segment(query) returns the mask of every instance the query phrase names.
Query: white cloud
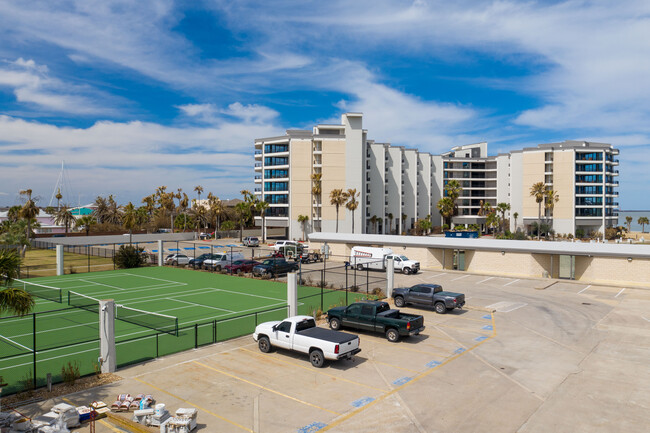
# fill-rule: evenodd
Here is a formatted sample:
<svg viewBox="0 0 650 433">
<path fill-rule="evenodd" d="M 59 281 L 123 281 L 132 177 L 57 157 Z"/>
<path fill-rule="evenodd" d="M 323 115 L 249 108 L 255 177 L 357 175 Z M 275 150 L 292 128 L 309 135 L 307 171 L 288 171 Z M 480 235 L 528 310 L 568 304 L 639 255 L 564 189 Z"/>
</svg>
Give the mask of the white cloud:
<svg viewBox="0 0 650 433">
<path fill-rule="evenodd" d="M 66 83 L 49 76 L 47 65 L 39 65 L 32 59 L 26 60 L 19 57 L 15 62 L 5 62 L 7 67 L 0 67 L 0 87 L 8 87 L 12 88 L 17 101 L 23 103 L 36 105 L 39 110 L 52 111 L 58 113 L 80 114 L 84 115 L 109 114 L 114 114 L 114 110 L 94 101 L 93 96 L 99 98 L 101 95 L 104 102 L 110 101 L 114 102 L 116 98 L 104 95 L 86 86 L 81 86 L 70 83 Z"/>
<path fill-rule="evenodd" d="M 152 192 L 155 187 L 163 184 L 188 190 L 198 183 L 220 196 L 236 196 L 243 186 L 253 184 L 253 138 L 281 134 L 279 127 L 269 123 L 244 121 L 223 121 L 217 126 L 197 127 L 165 126 L 159 124 L 135 121 L 124 123 L 103 121 L 86 128 L 72 128 L 27 121 L 7 116 L 0 116 L 0 128 L 3 144 L 0 148 L 0 158 L 3 167 L 0 171 L 0 183 L 6 191 L 23 189 L 26 184 L 43 196 L 49 196 L 58 175 L 61 161 L 65 161 L 71 181 L 80 192 L 89 194 L 114 193 L 121 200 L 134 200 Z"/>
</svg>

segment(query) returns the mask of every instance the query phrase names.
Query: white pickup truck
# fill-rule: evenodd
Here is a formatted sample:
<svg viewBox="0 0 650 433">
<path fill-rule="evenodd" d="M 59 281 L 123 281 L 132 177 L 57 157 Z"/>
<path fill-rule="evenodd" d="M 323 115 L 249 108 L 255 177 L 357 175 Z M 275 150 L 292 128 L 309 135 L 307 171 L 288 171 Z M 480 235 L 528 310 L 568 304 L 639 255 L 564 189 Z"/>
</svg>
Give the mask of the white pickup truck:
<svg viewBox="0 0 650 433">
<path fill-rule="evenodd" d="M 324 366 L 325 360 L 351 359 L 353 355 L 360 352 L 358 336 L 351 334 L 317 327 L 314 318 L 309 316 L 294 316 L 281 321 L 274 321 L 262 323 L 256 327 L 253 336 L 259 347 L 260 351 L 267 353 L 274 347 L 282 348 L 308 354 L 311 364 L 315 367 L 320 368 Z"/>
</svg>

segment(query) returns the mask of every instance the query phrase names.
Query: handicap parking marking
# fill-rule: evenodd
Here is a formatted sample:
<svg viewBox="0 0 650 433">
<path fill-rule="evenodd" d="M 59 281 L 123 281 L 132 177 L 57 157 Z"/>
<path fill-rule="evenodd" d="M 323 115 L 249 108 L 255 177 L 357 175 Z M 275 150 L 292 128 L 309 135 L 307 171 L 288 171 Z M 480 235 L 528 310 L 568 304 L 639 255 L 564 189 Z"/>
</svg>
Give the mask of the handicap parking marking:
<svg viewBox="0 0 650 433">
<path fill-rule="evenodd" d="M 511 312 L 518 309 L 528 305 L 527 303 L 521 303 L 502 301 L 486 306 L 485 308 L 494 310 L 498 312 L 505 313 Z"/>
<path fill-rule="evenodd" d="M 426 364 L 425 364 L 427 368 L 431 368 L 439 366 L 441 363 L 441 362 L 434 360 L 432 361 L 431 361 Z"/>
<path fill-rule="evenodd" d="M 366 397 L 359 399 L 352 402 L 351 405 L 358 408 L 366 405 L 370 403 L 375 400 L 374 398 L 370 397 Z"/>
<path fill-rule="evenodd" d="M 452 353 L 457 354 L 458 354 L 462 353 L 467 349 L 460 347 L 458 348 Z"/>
<path fill-rule="evenodd" d="M 491 325 L 488 325 L 484 326 L 480 329 L 492 331 L 493 330 L 493 326 Z"/>
<path fill-rule="evenodd" d="M 313 433 L 318 431 L 322 429 L 327 426 L 327 424 L 320 422 L 315 422 L 308 425 L 298 429 L 298 433 Z"/>
<path fill-rule="evenodd" d="M 399 386 L 404 384 L 407 383 L 413 379 L 410 377 L 408 377 L 404 376 L 406 377 L 401 377 L 396 380 L 392 382 L 393 384 Z"/>
<path fill-rule="evenodd" d="M 484 319 L 491 320 L 492 316 L 488 314 L 489 315 L 485 315 L 480 318 Z"/>
<path fill-rule="evenodd" d="M 479 336 L 481 337 L 476 337 L 474 340 L 478 342 L 479 342 L 483 341 L 489 337 L 486 336 Z"/>
</svg>

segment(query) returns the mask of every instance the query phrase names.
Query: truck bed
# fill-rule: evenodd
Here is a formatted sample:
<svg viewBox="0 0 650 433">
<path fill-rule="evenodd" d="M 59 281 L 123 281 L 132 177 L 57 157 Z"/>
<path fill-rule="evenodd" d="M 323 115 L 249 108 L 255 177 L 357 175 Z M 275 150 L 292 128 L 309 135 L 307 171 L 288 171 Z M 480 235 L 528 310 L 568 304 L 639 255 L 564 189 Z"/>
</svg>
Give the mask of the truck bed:
<svg viewBox="0 0 650 433">
<path fill-rule="evenodd" d="M 315 327 L 299 331 L 296 333 L 298 334 L 319 339 L 338 344 L 344 344 L 354 340 L 359 337 L 355 335 L 339 331 L 335 331 L 319 327 Z"/>
<path fill-rule="evenodd" d="M 396 309 L 391 309 L 377 314 L 377 317 L 384 317 L 394 319 L 403 320 L 412 323 L 413 329 L 417 329 L 423 326 L 424 322 L 423 316 L 419 315 L 403 313 Z"/>
</svg>

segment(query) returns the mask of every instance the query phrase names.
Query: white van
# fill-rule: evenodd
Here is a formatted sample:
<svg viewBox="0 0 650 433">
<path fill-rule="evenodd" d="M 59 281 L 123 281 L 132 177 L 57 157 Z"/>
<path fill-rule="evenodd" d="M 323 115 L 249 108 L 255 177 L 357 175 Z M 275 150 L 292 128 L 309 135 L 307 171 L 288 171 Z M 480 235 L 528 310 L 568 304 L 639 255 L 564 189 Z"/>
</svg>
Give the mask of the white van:
<svg viewBox="0 0 650 433">
<path fill-rule="evenodd" d="M 390 248 L 382 248 L 372 247 L 356 246 L 352 248 L 350 258 L 350 265 L 358 270 L 369 269 L 385 270 L 388 258 L 393 258 L 394 264 L 394 269 L 400 271 L 405 274 L 417 273 L 420 269 L 419 262 L 410 260 L 404 255 L 395 254 Z"/>
<path fill-rule="evenodd" d="M 275 251 L 279 251 L 282 247 L 290 246 L 295 247 L 297 247 L 298 243 L 297 241 L 287 240 L 280 240 L 276 241 L 273 247 Z"/>
<path fill-rule="evenodd" d="M 211 258 L 207 259 L 203 261 L 203 268 L 207 270 L 214 270 L 219 271 L 227 265 L 232 264 L 233 261 L 244 259 L 244 255 L 240 252 L 233 252 L 232 254 L 229 252 L 224 252 L 220 253 L 214 253 Z"/>
</svg>

